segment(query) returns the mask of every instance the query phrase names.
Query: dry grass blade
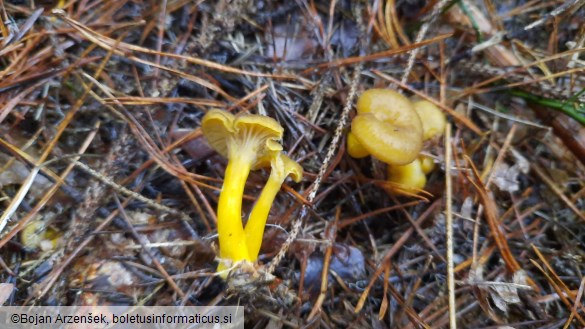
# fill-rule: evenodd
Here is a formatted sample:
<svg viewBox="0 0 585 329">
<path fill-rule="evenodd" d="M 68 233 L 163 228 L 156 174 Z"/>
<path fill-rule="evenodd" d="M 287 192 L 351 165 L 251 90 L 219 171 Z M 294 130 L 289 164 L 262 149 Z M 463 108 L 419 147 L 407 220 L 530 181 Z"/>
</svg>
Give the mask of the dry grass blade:
<svg viewBox="0 0 585 329">
<path fill-rule="evenodd" d="M 545 172 L 537 163 L 532 163 L 531 167 L 536 173 L 551 189 L 567 206 L 573 213 L 581 219 L 585 221 L 585 214 L 580 210 L 577 207 L 569 198 L 567 198 L 563 192 L 557 185 Z"/>
<path fill-rule="evenodd" d="M 522 269 L 522 268 L 510 250 L 506 236 L 498 220 L 496 209 L 498 209 L 492 197 L 490 197 L 477 171 L 475 166 L 470 158 L 466 156 L 466 160 L 471 167 L 472 168 L 473 178 L 469 177 L 469 181 L 475 188 L 479 196 L 481 202 L 484 208 L 485 218 L 488 224 L 494 240 L 499 250 L 506 265 L 507 270 L 512 274 Z M 540 290 L 531 278 L 528 277 L 527 280 L 532 287 L 537 291 Z"/>
<path fill-rule="evenodd" d="M 354 312 L 360 312 L 364 306 L 371 289 L 380 275 L 384 272 L 386 265 L 387 267 L 392 258 L 410 237 L 415 230 L 411 227 L 403 233 L 400 238 L 385 254 L 379 265 L 374 273 L 371 278 L 367 286 L 364 290 L 359 299 L 357 304 L 354 309 Z M 435 201 L 434 203 L 429 206 L 426 210 L 416 221 L 420 226 L 424 221 L 430 217 L 435 208 L 439 206 L 439 202 Z"/>
<path fill-rule="evenodd" d="M 441 0 L 434 6 L 433 10 L 429 16 L 425 21 L 421 27 L 416 37 L 415 44 L 417 44 L 421 42 L 425 36 L 428 30 L 433 24 L 443 10 L 448 1 L 449 0 Z M 401 79 L 401 83 L 405 84 L 407 81 L 412 69 L 414 65 L 415 60 L 421 48 L 422 47 L 417 47 L 410 52 L 410 56 L 403 74 Z"/>
<path fill-rule="evenodd" d="M 581 301 L 582 299 L 585 288 L 585 276 L 581 281 L 581 283 L 577 294 L 575 298 L 575 301 L 573 307 L 571 311 L 571 314 L 564 327 L 562 328 L 564 329 L 568 328 L 573 319 L 577 314 L 577 308 L 583 308 L 583 305 Z"/>
<path fill-rule="evenodd" d="M 446 165 L 445 178 L 446 197 L 445 200 L 446 204 L 445 208 L 446 224 L 446 244 L 447 274 L 447 278 L 449 301 L 449 323 L 451 329 L 456 329 L 457 327 L 455 295 L 455 283 L 453 261 L 453 225 L 452 202 L 452 192 L 451 159 L 452 148 L 451 147 L 451 128 L 450 124 L 447 124 L 445 134 L 445 161 Z"/>
<path fill-rule="evenodd" d="M 188 104 L 202 106 L 209 106 L 211 107 L 224 108 L 228 106 L 225 103 L 220 101 L 205 99 L 200 99 L 182 98 L 178 97 L 174 98 L 150 97 L 132 97 L 103 98 L 106 104 L 139 105 L 174 104 L 172 103 L 180 104 Z"/>
<path fill-rule="evenodd" d="M 366 219 L 372 217 L 388 212 L 405 208 L 417 205 L 421 203 L 421 201 L 413 201 L 406 203 L 388 207 L 375 210 L 376 211 L 369 212 L 353 218 L 344 219 L 340 220 L 338 227 L 340 229 Z"/>
<path fill-rule="evenodd" d="M 357 65 L 351 80 L 350 90 L 347 97 L 346 102 L 338 122 L 333 138 L 330 143 L 324 161 L 319 170 L 317 177 L 308 194 L 307 201 L 312 204 L 319 189 L 321 182 L 325 175 L 327 170 L 331 170 L 334 168 L 329 168 L 330 162 L 339 146 L 339 144 L 349 116 L 349 112 L 352 107 L 357 91 L 357 87 L 360 80 L 359 78 L 361 73 L 361 65 Z M 308 213 L 308 205 L 303 205 L 300 216 L 295 221 L 289 236 L 281 248 L 268 267 L 267 272 L 272 274 L 284 256 L 291 244 L 299 233 L 303 221 Z"/>
<path fill-rule="evenodd" d="M 123 107 L 118 103 L 114 103 L 119 106 L 123 114 L 122 114 L 112 107 L 108 106 L 107 108 L 111 110 L 114 114 L 126 120 L 129 124 L 130 128 L 143 146 L 152 157 L 155 162 L 168 172 L 175 176 L 190 182 L 202 186 L 206 186 L 199 181 L 206 178 L 205 176 L 197 175 L 189 172 L 169 162 L 162 151 L 157 146 L 150 136 L 138 121 Z M 84 73 L 84 77 L 91 81 L 92 84 L 100 88 L 110 99 L 114 99 L 113 95 L 109 92 L 107 88 L 92 77 Z M 92 93 L 93 96 L 105 105 L 105 101 L 96 94 Z"/>
<path fill-rule="evenodd" d="M 545 266 L 546 270 L 553 276 L 548 278 L 554 279 L 556 285 L 564 292 L 561 294 L 559 294 L 559 298 L 561 295 L 577 301 L 576 296 L 567 286 L 556 273 L 553 268 L 549 263 L 544 256 L 536 246 L 532 244 L 531 246 L 536 255 Z M 585 312 L 585 308 L 582 308 L 581 311 Z M 542 268 L 539 269 L 543 270 Z"/>
<path fill-rule="evenodd" d="M 0 234 L 8 222 L 13 215 L 20 206 L 25 197 L 31 188 L 34 181 L 39 172 L 40 168 L 36 165 L 30 172 L 26 179 L 22 184 L 16 195 L 14 197 L 7 208 L 4 211 L 0 217 Z"/>
<path fill-rule="evenodd" d="M 328 286 L 329 268 L 335 239 L 338 228 L 337 225 L 341 212 L 341 208 L 337 208 L 335 219 L 332 223 L 330 223 L 326 229 L 327 236 L 326 237 L 327 239 L 326 243 L 327 245 L 325 253 L 323 265 L 321 273 L 321 284 L 319 296 L 306 320 L 311 321 L 321 310 L 322 305 L 325 300 Z"/>
<path fill-rule="evenodd" d="M 439 42 L 448 38 L 452 36 L 451 34 L 447 34 L 435 37 L 430 39 L 422 41 L 418 43 L 403 46 L 397 49 L 393 49 L 365 56 L 354 57 L 342 59 L 334 60 L 334 61 L 318 65 L 316 68 L 322 69 L 325 68 L 330 68 L 344 66 L 376 60 L 377 59 L 389 57 L 408 52 L 414 49 L 426 46 L 430 44 Z M 314 69 L 308 69 L 312 71 Z"/>
<path fill-rule="evenodd" d="M 46 194 L 29 213 L 29 215 L 22 219 L 20 221 L 11 231 L 0 240 L 0 248 L 4 245 L 21 230 L 24 228 L 33 217 L 51 198 L 57 191 L 66 177 L 67 177 L 73 168 L 73 164 L 69 166 L 60 177 L 61 178 Z M 35 168 L 39 168 L 48 157 L 50 153 L 56 145 L 58 140 L 73 119 L 89 92 L 87 88 L 84 93 L 74 105 L 74 106 L 66 115 L 57 128 L 55 135 L 44 148 L 44 150 L 35 164 Z M 95 130 L 89 137 L 86 144 L 81 149 L 79 154 L 83 154 L 89 145 L 88 144 L 95 135 Z M 98 75 L 103 68 L 109 57 L 106 57 L 97 71 Z M 24 184 L 20 189 L 23 191 L 22 198 L 24 197 L 24 193 L 29 190 Z M 20 201 L 14 203 L 13 212 L 20 203 Z M 7 217 L 11 212 L 6 212 Z M 0 224 L 5 225 L 4 220 Z"/>
<path fill-rule="evenodd" d="M 137 52 L 184 60 L 192 64 L 204 66 L 213 69 L 230 73 L 262 77 L 281 78 L 291 78 L 290 76 L 282 75 L 274 75 L 242 70 L 219 64 L 209 61 L 192 57 L 162 52 L 153 50 L 117 41 L 94 31 L 81 23 L 74 20 L 66 15 L 64 11 L 57 9 L 52 11 L 54 15 L 64 20 L 90 40 L 102 47 L 108 50 L 113 50 L 115 54 L 126 56 L 133 59 L 133 56 L 129 56 L 131 52 Z M 155 68 L 165 68 L 157 63 L 152 63 Z"/>
<path fill-rule="evenodd" d="M 549 275 L 547 271 L 544 269 L 537 263 L 533 260 L 531 260 L 532 264 L 542 272 L 548 280 L 552 287 L 558 295 L 562 302 L 568 310 L 572 310 L 572 306 L 570 301 L 566 297 L 564 292 L 555 281 L 555 279 Z M 573 314 L 577 320 L 579 320 L 581 326 L 585 326 L 585 319 L 582 317 L 577 313 L 570 313 Z"/>
</svg>

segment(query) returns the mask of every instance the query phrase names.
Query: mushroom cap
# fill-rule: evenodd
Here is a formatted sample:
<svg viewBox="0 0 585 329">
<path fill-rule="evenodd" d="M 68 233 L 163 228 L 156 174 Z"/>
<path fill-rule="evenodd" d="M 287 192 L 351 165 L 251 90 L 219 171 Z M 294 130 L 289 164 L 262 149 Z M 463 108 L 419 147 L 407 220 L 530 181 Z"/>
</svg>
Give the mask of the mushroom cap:
<svg viewBox="0 0 585 329">
<path fill-rule="evenodd" d="M 351 131 L 358 141 L 371 155 L 388 164 L 397 165 L 404 165 L 410 163 L 417 157 L 422 148 L 423 142 L 423 130 L 421 121 L 412 104 L 407 98 L 392 90 L 380 89 L 372 89 L 363 93 L 358 100 L 357 107 L 358 113 L 352 122 Z"/>
<path fill-rule="evenodd" d="M 228 157 L 228 136 L 233 135 L 233 123 L 236 117 L 227 111 L 213 109 L 208 111 L 202 119 L 201 128 L 206 139 L 211 147 L 224 157 Z"/>
<path fill-rule="evenodd" d="M 303 171 L 302 166 L 293 160 L 288 156 L 279 151 L 280 152 L 272 152 L 264 156 L 258 160 L 257 164 L 257 168 L 261 168 L 271 166 L 274 172 L 275 176 L 280 178 L 283 182 L 289 175 L 297 184 L 301 180 L 303 175 Z"/>
<path fill-rule="evenodd" d="M 433 137 L 442 135 L 445 129 L 446 123 L 446 117 L 444 113 L 434 104 L 426 100 L 422 100 L 414 102 L 413 101 L 413 105 L 422 122 L 423 130 L 423 139 L 426 140 L 433 138 Z"/>
<path fill-rule="evenodd" d="M 358 99 L 356 107 L 358 115 L 359 114 L 373 113 L 380 121 L 391 121 L 400 124 L 405 120 L 410 124 L 411 119 L 409 113 L 415 110 L 412 103 L 408 98 L 393 90 L 387 89 L 370 89 L 363 92 Z"/>
<path fill-rule="evenodd" d="M 354 158 L 362 158 L 366 157 L 371 154 L 364 147 L 357 139 L 354 134 L 350 131 L 347 135 L 347 151 L 350 156 Z"/>
<path fill-rule="evenodd" d="M 264 163 L 261 160 L 264 156 L 281 151 L 282 147 L 277 141 L 281 139 L 284 131 L 283 127 L 275 120 L 271 118 L 263 116 L 250 114 L 240 114 L 235 116 L 226 111 L 215 109 L 211 109 L 203 118 L 201 122 L 201 128 L 210 146 L 220 154 L 227 158 L 244 153 L 252 158 L 252 169 L 258 169 L 259 165 Z"/>
<path fill-rule="evenodd" d="M 272 159 L 277 158 L 278 154 L 282 152 L 283 148 L 281 144 L 273 140 L 268 140 L 266 144 L 266 150 L 256 160 L 253 164 L 251 170 L 257 170 L 263 168 L 270 167 Z"/>
<path fill-rule="evenodd" d="M 277 168 L 280 168 L 286 176 L 290 176 L 298 184 L 302 178 L 303 174 L 303 170 L 300 164 L 293 160 L 285 154 L 280 153 L 276 160 L 275 164 Z M 275 170 L 274 165 L 272 170 Z"/>
<path fill-rule="evenodd" d="M 430 157 L 422 155 L 417 158 L 420 160 L 421 164 L 421 168 L 424 173 L 424 174 L 428 174 L 432 172 L 434 170 L 435 166 L 434 160 Z"/>
</svg>

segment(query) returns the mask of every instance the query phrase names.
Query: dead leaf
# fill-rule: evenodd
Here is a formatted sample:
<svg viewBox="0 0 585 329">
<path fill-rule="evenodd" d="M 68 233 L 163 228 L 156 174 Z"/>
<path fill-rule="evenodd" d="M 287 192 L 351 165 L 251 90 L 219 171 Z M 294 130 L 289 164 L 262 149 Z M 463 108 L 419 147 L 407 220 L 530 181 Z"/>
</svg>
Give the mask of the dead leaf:
<svg viewBox="0 0 585 329">
<path fill-rule="evenodd" d="M 518 191 L 520 187 L 519 188 L 518 176 L 520 173 L 520 167 L 516 164 L 511 167 L 504 163 L 500 163 L 494 170 L 493 177 L 493 182 L 501 191 L 514 192 Z"/>
<path fill-rule="evenodd" d="M 466 197 L 461 207 L 460 213 L 461 217 L 466 218 L 472 218 L 473 203 L 473 199 L 470 197 Z"/>
<path fill-rule="evenodd" d="M 0 154 L 0 188 L 4 186 L 15 184 L 22 184 L 30 174 L 30 170 L 25 164 L 4 154 Z M 33 188 L 31 188 L 29 193 L 35 198 L 38 198 L 44 195 L 45 191 L 51 186 L 51 181 L 42 175 L 37 175 L 34 179 Z"/>
<path fill-rule="evenodd" d="M 0 283 L 0 305 L 4 305 L 4 304 L 10 297 L 14 289 L 14 285 L 10 283 Z"/>
<path fill-rule="evenodd" d="M 490 294 L 496 306 L 497 307 L 504 312 L 507 313 L 509 304 L 517 304 L 521 302 L 518 293 L 518 289 L 525 287 L 529 289 L 531 287 L 527 285 L 527 280 L 526 273 L 521 270 L 515 272 L 513 278 L 513 283 L 508 283 L 499 281 L 489 284 Z"/>
</svg>

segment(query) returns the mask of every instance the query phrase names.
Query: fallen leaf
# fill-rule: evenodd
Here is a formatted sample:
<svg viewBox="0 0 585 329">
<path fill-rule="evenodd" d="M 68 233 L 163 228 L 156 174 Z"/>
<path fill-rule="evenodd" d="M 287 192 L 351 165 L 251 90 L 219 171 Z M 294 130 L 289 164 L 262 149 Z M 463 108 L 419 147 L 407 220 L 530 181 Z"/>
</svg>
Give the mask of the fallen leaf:
<svg viewBox="0 0 585 329">
<path fill-rule="evenodd" d="M 518 191 L 520 187 L 519 188 L 518 176 L 520 173 L 520 167 L 516 164 L 511 167 L 504 163 L 500 163 L 494 170 L 493 177 L 493 182 L 501 191 L 514 192 Z"/>
<path fill-rule="evenodd" d="M 14 289 L 14 285 L 10 283 L 0 283 L 0 305 L 4 305 L 4 304 L 10 297 Z"/>
</svg>

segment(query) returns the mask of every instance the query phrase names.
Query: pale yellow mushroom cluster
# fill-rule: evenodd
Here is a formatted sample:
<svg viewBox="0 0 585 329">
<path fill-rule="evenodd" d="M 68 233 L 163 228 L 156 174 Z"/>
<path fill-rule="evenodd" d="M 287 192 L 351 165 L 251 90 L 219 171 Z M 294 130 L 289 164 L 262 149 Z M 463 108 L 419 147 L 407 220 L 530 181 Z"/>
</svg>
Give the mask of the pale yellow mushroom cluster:
<svg viewBox="0 0 585 329">
<path fill-rule="evenodd" d="M 408 195 L 416 194 L 426 186 L 427 176 L 434 168 L 433 159 L 420 154 L 424 142 L 442 134 L 446 124 L 446 118 L 443 112 L 431 102 L 425 100 L 413 101 L 395 91 L 387 89 L 370 89 L 361 94 L 357 103 L 357 114 L 352 121 L 351 130 L 347 137 L 347 150 L 349 155 L 355 158 L 361 158 L 371 155 L 387 164 L 387 178 L 391 185 L 391 189 L 394 193 Z"/>
</svg>

